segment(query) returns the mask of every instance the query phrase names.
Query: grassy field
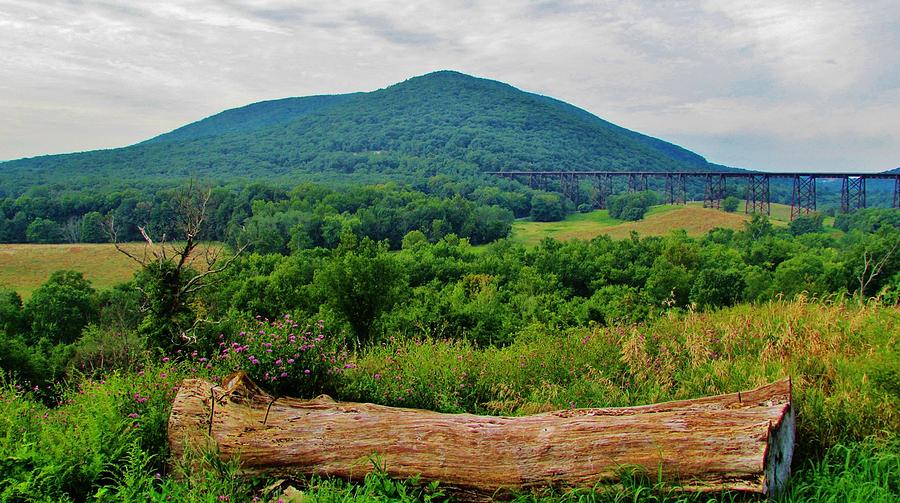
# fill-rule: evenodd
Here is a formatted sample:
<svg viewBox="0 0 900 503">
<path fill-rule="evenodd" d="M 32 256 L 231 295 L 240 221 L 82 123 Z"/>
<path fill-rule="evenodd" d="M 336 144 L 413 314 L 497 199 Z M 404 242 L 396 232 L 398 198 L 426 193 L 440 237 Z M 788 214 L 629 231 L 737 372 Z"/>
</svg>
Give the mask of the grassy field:
<svg viewBox="0 0 900 503">
<path fill-rule="evenodd" d="M 0 288 L 9 288 L 17 291 L 24 299 L 29 297 L 34 290 L 48 279 L 52 272 L 63 269 L 82 272 L 95 288 L 103 289 L 128 280 L 139 267 L 137 263 L 116 250 L 112 244 L 1 244 L 0 248 Z M 132 253 L 140 255 L 144 250 L 144 243 L 129 243 L 122 245 Z"/>
<path fill-rule="evenodd" d="M 730 213 L 719 210 L 703 208 L 701 203 L 690 203 L 684 206 L 662 205 L 652 207 L 642 221 L 630 222 L 615 219 L 610 217 L 607 210 L 599 210 L 588 213 L 576 213 L 559 222 L 544 222 L 518 221 L 513 224 L 512 240 L 519 243 L 530 245 L 536 244 L 546 237 L 552 237 L 560 240 L 579 239 L 589 239 L 605 234 L 617 239 L 628 237 L 633 230 L 643 236 L 652 235 L 660 236 L 669 234 L 673 229 L 685 229 L 690 236 L 702 236 L 715 227 L 742 229 L 745 222 L 752 218 L 741 211 Z M 787 225 L 790 217 L 790 206 L 773 204 L 770 219 L 774 225 Z"/>
</svg>

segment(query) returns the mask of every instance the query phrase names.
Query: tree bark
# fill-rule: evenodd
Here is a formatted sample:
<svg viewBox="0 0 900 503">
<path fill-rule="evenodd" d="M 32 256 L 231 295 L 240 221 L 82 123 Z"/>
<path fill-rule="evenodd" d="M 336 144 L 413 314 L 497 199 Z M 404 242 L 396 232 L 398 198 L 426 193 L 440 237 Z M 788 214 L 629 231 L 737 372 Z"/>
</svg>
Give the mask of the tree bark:
<svg viewBox="0 0 900 503">
<path fill-rule="evenodd" d="M 539 487 L 592 487 L 599 483 L 616 483 L 623 471 L 637 469 L 685 491 L 704 492 L 729 490 L 770 495 L 780 490 L 790 473 L 794 434 L 790 380 L 779 381 L 754 390 L 698 399 L 623 408 L 572 409 L 521 417 L 500 417 L 442 413 L 361 403 L 337 402 L 324 395 L 312 400 L 271 397 L 240 372 L 225 379 L 220 387 L 204 380 L 187 379 L 177 392 L 169 422 L 168 436 L 173 457 L 180 458 L 186 448 L 215 448 L 223 458 L 239 457 L 242 473 L 288 477 L 314 474 L 358 480 L 373 469 L 373 454 L 391 477 L 406 478 L 419 475 L 422 482 L 435 480 L 460 499 L 481 499 Z"/>
</svg>

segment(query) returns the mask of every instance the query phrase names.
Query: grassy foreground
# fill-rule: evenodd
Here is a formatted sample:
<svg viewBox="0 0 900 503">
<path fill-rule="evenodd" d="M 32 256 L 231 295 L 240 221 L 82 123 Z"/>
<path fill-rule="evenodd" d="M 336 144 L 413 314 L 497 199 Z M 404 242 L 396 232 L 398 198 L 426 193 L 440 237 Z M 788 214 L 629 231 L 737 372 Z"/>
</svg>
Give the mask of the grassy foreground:
<svg viewBox="0 0 900 503">
<path fill-rule="evenodd" d="M 478 348 L 463 340 L 390 340 L 350 356 L 350 366 L 327 382 L 327 390 L 338 398 L 456 412 L 518 415 L 556 408 L 634 405 L 741 390 L 791 375 L 798 416 L 795 474 L 781 501 L 898 501 L 900 492 L 900 310 L 873 302 L 861 305 L 855 301 L 811 302 L 801 299 L 790 302 L 776 301 L 757 306 L 743 305 L 711 313 L 672 314 L 649 324 L 606 328 L 578 328 L 560 332 L 536 326 L 521 333 L 513 344 L 502 348 Z M 277 501 L 282 489 L 263 490 L 273 481 L 236 478 L 234 464 L 222 463 L 206 453 L 194 453 L 192 459 L 202 467 L 183 478 L 171 477 L 181 462 L 167 466 L 166 421 L 179 381 L 190 375 L 220 376 L 231 370 L 220 363 L 206 370 L 192 361 L 161 361 L 158 356 L 146 360 L 141 369 L 119 371 L 92 379 L 75 376 L 58 390 L 27 389 L 8 381 L 0 386 L 0 501 Z M 427 500 L 440 496 L 440 489 L 393 481 L 376 472 L 358 483 L 316 479 L 297 483 L 311 501 L 360 501 Z M 520 495 L 521 501 L 708 501 L 710 496 L 692 497 L 654 486 L 652 479 L 636 478 L 619 487 L 593 491 Z M 718 495 L 718 500 L 733 500 L 733 495 Z"/>
</svg>

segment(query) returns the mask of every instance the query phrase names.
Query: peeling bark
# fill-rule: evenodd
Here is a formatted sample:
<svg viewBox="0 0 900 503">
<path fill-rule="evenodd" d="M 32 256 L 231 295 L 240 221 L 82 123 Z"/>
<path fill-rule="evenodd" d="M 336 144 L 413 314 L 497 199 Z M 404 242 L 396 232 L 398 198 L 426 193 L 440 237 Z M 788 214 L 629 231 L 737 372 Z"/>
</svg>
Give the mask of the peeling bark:
<svg viewBox="0 0 900 503">
<path fill-rule="evenodd" d="M 479 499 L 540 487 L 591 487 L 598 483 L 615 483 L 624 469 L 640 469 L 686 491 L 703 492 L 730 490 L 769 495 L 778 491 L 788 478 L 795 439 L 790 380 L 782 380 L 751 391 L 636 407 L 565 410 L 521 417 L 500 417 L 442 413 L 361 403 L 337 402 L 324 395 L 312 400 L 271 397 L 241 373 L 227 377 L 219 387 L 205 380 L 187 379 L 178 391 L 169 421 L 168 435 L 172 454 L 179 458 L 187 446 L 216 448 L 223 458 L 239 456 L 242 473 L 287 477 L 314 474 L 358 480 L 373 469 L 371 458 L 374 454 L 393 478 L 419 477 L 424 482 L 435 480 L 462 499 Z"/>
</svg>

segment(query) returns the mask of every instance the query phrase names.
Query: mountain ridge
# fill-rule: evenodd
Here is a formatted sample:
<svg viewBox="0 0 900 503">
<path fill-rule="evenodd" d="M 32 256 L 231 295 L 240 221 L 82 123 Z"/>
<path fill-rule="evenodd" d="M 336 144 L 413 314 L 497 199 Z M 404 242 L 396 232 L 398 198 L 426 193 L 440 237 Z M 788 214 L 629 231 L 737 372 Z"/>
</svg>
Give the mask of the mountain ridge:
<svg viewBox="0 0 900 503">
<path fill-rule="evenodd" d="M 340 183 L 381 179 L 420 180 L 441 173 L 450 176 L 513 169 L 587 169 L 668 171 L 718 169 L 700 155 L 666 141 L 630 130 L 555 98 L 523 91 L 502 82 L 444 70 L 417 76 L 376 91 L 267 100 L 227 110 L 127 147 L 27 158 L 0 163 L 0 182 L 18 184 L 24 176 L 34 183 L 88 184 L 92 181 L 116 178 L 124 183 L 157 182 L 191 176 L 221 180 L 262 179 L 284 182 L 306 179 L 329 179 Z"/>
</svg>

